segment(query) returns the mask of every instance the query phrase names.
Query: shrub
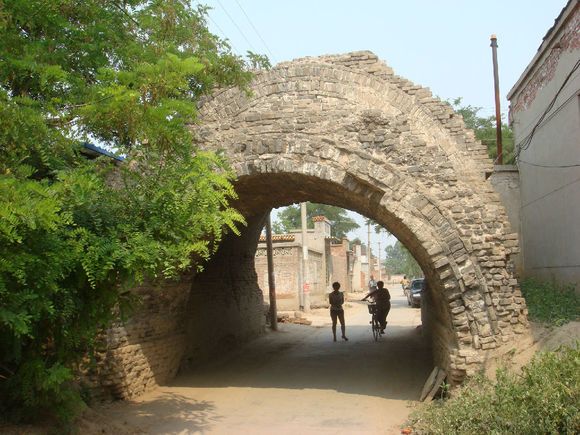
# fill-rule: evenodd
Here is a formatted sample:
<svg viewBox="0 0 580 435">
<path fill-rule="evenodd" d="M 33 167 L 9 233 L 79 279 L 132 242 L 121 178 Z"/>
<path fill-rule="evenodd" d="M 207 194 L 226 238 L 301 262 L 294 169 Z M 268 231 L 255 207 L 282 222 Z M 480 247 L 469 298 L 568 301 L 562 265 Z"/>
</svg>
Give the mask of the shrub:
<svg viewBox="0 0 580 435">
<path fill-rule="evenodd" d="M 577 346 L 563 348 L 556 352 L 538 354 L 518 375 L 504 370 L 498 370 L 496 382 L 479 375 L 471 379 L 464 385 L 456 390 L 450 399 L 436 401 L 420 407 L 411 415 L 409 425 L 413 427 L 415 433 L 424 434 L 504 434 L 575 434 L 580 432 L 580 351 Z"/>
<path fill-rule="evenodd" d="M 553 283 L 541 281 L 534 279 L 526 279 L 521 284 L 523 294 L 526 300 L 529 312 L 529 316 L 531 320 L 545 322 L 556 326 L 560 326 L 571 321 L 580 318 L 580 298 L 572 286 L 560 287 Z"/>
<path fill-rule="evenodd" d="M 52 414 L 66 421 L 82 406 L 80 391 L 73 385 L 73 367 L 91 353 L 97 334 L 109 326 L 116 312 L 123 314 L 132 300 L 129 288 L 146 279 L 171 279 L 191 268 L 198 268 L 215 250 L 224 231 L 236 232 L 244 218 L 228 204 L 236 197 L 232 183 L 233 175 L 223 155 L 202 151 L 189 126 L 196 122 L 197 102 L 217 86 L 246 86 L 251 78 L 242 59 L 232 53 L 229 46 L 208 31 L 205 6 L 192 7 L 190 0 L 131 0 L 116 2 L 96 0 L 0 0 L 0 205 L 0 418 L 31 418 Z M 92 142 L 124 156 L 124 163 L 114 164 L 104 157 L 89 161 L 81 155 L 81 143 Z M 251 62 L 263 63 L 265 58 L 257 56 Z"/>
</svg>

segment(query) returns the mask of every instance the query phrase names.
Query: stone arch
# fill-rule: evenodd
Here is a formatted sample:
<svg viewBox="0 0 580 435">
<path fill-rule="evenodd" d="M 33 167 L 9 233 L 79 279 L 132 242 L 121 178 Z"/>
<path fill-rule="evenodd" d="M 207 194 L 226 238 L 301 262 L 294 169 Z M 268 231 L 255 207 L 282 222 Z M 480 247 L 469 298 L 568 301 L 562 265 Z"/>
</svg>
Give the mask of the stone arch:
<svg viewBox="0 0 580 435">
<path fill-rule="evenodd" d="M 505 211 L 484 175 L 492 168 L 485 149 L 448 105 L 433 97 L 429 91 L 393 74 L 392 70 L 369 52 L 301 59 L 279 65 L 256 76 L 249 93 L 234 89 L 222 90 L 204 103 L 200 111 L 203 122 L 194 131 L 201 147 L 225 153 L 238 177 L 236 185 L 240 197 L 236 204 L 250 223 L 240 238 L 228 237 L 217 255 L 194 281 L 192 295 L 193 311 L 197 295 L 207 294 L 207 288 L 228 288 L 244 311 L 261 300 L 252 263 L 264 217 L 270 208 L 306 200 L 333 204 L 357 211 L 381 223 L 406 245 L 421 265 L 432 284 L 430 325 L 437 364 L 446 368 L 455 383 L 481 367 L 488 351 L 524 332 L 527 324 L 525 303 L 517 287 L 510 258 L 517 250 L 517 235 L 511 233 Z M 250 335 L 259 330 L 255 306 L 246 314 Z M 189 323 L 190 333 L 195 333 L 203 323 L 204 314 Z M 247 298 L 247 303 L 239 303 L 239 298 Z M 192 355 L 197 349 L 188 349 L 187 354 Z"/>
</svg>

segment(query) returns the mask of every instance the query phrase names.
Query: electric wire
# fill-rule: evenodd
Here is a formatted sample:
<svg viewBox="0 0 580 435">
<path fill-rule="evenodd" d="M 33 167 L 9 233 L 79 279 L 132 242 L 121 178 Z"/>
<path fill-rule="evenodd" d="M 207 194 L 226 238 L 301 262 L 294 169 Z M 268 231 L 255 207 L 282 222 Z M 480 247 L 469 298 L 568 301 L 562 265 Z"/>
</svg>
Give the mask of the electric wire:
<svg viewBox="0 0 580 435">
<path fill-rule="evenodd" d="M 225 8 L 220 0 L 216 0 L 220 6 L 224 11 L 230 20 L 245 40 L 254 53 L 258 52 L 257 51 L 241 29 L 236 22 Z"/>
<path fill-rule="evenodd" d="M 532 204 L 537 202 L 565 188 L 576 183 L 580 182 L 580 178 L 578 178 L 555 189 L 521 206 L 520 209 L 526 208 L 527 207 Z"/>
<path fill-rule="evenodd" d="M 577 96 L 577 92 L 573 92 L 571 96 L 556 108 L 552 112 L 543 122 L 542 124 L 544 124 L 548 121 L 558 112 L 571 100 Z M 532 125 L 535 125 L 539 118 L 540 118 L 541 114 L 539 114 L 524 127 L 519 129 L 522 131 L 528 131 Z M 572 79 L 575 79 L 580 73 L 580 71 L 578 71 L 573 75 Z M 529 134 L 524 137 L 522 141 L 526 139 Z"/>
<path fill-rule="evenodd" d="M 519 159 L 518 161 L 519 163 L 523 163 L 531 166 L 545 168 L 567 168 L 580 167 L 580 163 L 576 164 L 562 165 L 546 165 L 533 163 L 529 162 Z"/>
<path fill-rule="evenodd" d="M 273 62 L 276 63 L 276 61 L 275 57 L 263 38 L 255 26 L 242 6 L 238 0 L 235 0 L 238 6 L 246 18 L 252 28 L 266 49 L 268 53 L 272 59 Z"/>
<path fill-rule="evenodd" d="M 555 109 L 552 112 L 543 122 L 541 125 L 545 125 L 571 101 L 572 101 L 578 97 L 578 92 L 576 91 L 567 99 Z M 520 158 L 517 162 L 522 163 L 532 166 L 546 168 L 565 168 L 580 167 L 580 163 L 576 164 L 557 165 L 539 164 L 526 161 Z"/>
<path fill-rule="evenodd" d="M 572 76 L 575 72 L 580 66 L 580 59 L 579 59 L 564 80 L 562 84 L 538 120 L 532 129 L 529 135 L 516 145 L 515 150 L 516 148 L 516 161 L 519 161 L 519 158 L 522 151 L 527 150 L 530 146 L 537 129 L 543 121 L 546 116 L 552 109 L 558 97 Z"/>
<path fill-rule="evenodd" d="M 216 21 L 212 19 L 212 17 L 208 14 L 207 16 L 209 19 L 218 30 L 224 39 L 231 47 L 235 52 L 239 52 L 239 51 L 235 46 L 227 37 L 225 33 L 217 23 Z"/>
</svg>

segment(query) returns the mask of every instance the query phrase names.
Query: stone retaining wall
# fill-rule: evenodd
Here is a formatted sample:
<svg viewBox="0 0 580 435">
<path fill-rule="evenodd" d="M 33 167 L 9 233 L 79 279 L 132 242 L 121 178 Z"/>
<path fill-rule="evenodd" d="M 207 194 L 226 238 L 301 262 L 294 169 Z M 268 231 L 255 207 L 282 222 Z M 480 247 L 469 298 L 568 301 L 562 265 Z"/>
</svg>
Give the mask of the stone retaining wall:
<svg viewBox="0 0 580 435">
<path fill-rule="evenodd" d="M 201 147 L 225 152 L 238 176 L 239 208 L 245 213 L 267 212 L 270 208 L 306 200 L 337 205 L 356 211 L 379 222 L 405 244 L 421 265 L 431 285 L 433 300 L 430 326 L 436 362 L 446 368 L 455 382 L 478 370 L 493 349 L 527 331 L 527 311 L 514 274 L 512 256 L 518 252 L 518 236 L 511 228 L 499 197 L 484 176 L 493 169 L 485 148 L 448 105 L 433 97 L 430 91 L 394 74 L 391 69 L 369 51 L 342 55 L 300 59 L 279 65 L 257 76 L 248 95 L 235 89 L 221 91 L 202 106 L 203 124 L 195 130 Z"/>
<path fill-rule="evenodd" d="M 105 361 L 92 376 L 106 386 L 104 395 L 129 398 L 171 378 L 180 366 L 189 367 L 206 360 L 213 353 L 229 349 L 263 332 L 263 299 L 254 268 L 254 256 L 265 217 L 271 208 L 303 201 L 323 202 L 354 210 L 378 222 L 403 242 L 421 265 L 430 285 L 425 328 L 430 336 L 436 364 L 446 369 L 453 384 L 476 372 L 495 349 L 527 332 L 527 309 L 513 272 L 512 256 L 518 252 L 518 236 L 510 227 L 504 207 L 484 175 L 493 168 L 485 149 L 448 105 L 434 98 L 430 91 L 394 74 L 392 70 L 369 51 L 343 55 L 301 59 L 279 65 L 256 76 L 249 95 L 236 89 L 222 90 L 202 105 L 202 125 L 194 127 L 200 147 L 224 152 L 238 176 L 236 187 L 240 198 L 235 205 L 249 221 L 241 236 L 227 235 L 218 252 L 200 273 L 175 284 L 139 289 L 146 297 L 144 306 L 125 327 L 112 328 L 102 355 Z"/>
</svg>

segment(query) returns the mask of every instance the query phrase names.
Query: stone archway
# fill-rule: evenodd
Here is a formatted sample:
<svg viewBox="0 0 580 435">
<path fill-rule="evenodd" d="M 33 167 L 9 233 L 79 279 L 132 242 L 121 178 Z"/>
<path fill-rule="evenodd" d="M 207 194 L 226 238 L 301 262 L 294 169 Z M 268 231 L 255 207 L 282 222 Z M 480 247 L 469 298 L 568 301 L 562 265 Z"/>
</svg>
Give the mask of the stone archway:
<svg viewBox="0 0 580 435">
<path fill-rule="evenodd" d="M 137 289 L 146 301 L 132 321 L 109 330 L 103 368 L 96 376 L 106 396 L 131 397 L 174 376 L 179 367 L 194 365 L 211 354 L 262 333 L 264 327 L 263 296 L 257 282 L 254 261 L 258 238 L 270 208 L 307 200 L 342 206 L 376 220 L 402 241 L 420 263 L 431 285 L 428 323 L 436 364 L 445 368 L 453 384 L 481 368 L 489 352 L 527 330 L 526 306 L 513 274 L 511 255 L 518 252 L 517 234 L 511 233 L 504 209 L 484 174 L 493 168 L 484 148 L 449 106 L 432 97 L 430 91 L 397 76 L 370 51 L 343 55 L 301 59 L 279 65 L 256 76 L 249 93 L 235 89 L 223 90 L 206 101 L 200 109 L 203 124 L 193 127 L 201 147 L 225 153 L 237 175 L 238 207 L 249 222 L 240 236 L 228 235 L 202 273 L 186 277 L 179 283 Z"/>
<path fill-rule="evenodd" d="M 517 235 L 510 232 L 506 214 L 496 194 L 485 179 L 485 172 L 493 169 L 485 149 L 448 105 L 431 96 L 431 92 L 393 74 L 392 70 L 368 51 L 343 55 L 301 59 L 279 65 L 270 71 L 259 73 L 252 85 L 250 95 L 236 89 L 224 90 L 201 107 L 203 123 L 196 131 L 200 145 L 208 149 L 224 151 L 239 178 L 236 184 L 240 197 L 237 206 L 248 219 L 249 225 L 241 239 L 228 239 L 205 272 L 195 280 L 193 289 L 226 286 L 239 298 L 259 295 L 253 264 L 253 256 L 264 217 L 270 208 L 306 200 L 337 205 L 356 211 L 379 222 L 403 242 L 420 263 L 432 286 L 430 326 L 436 363 L 446 368 L 453 382 L 458 382 L 481 367 L 487 352 L 526 330 L 527 321 L 525 304 L 513 275 L 510 256 L 518 252 Z"/>
</svg>

